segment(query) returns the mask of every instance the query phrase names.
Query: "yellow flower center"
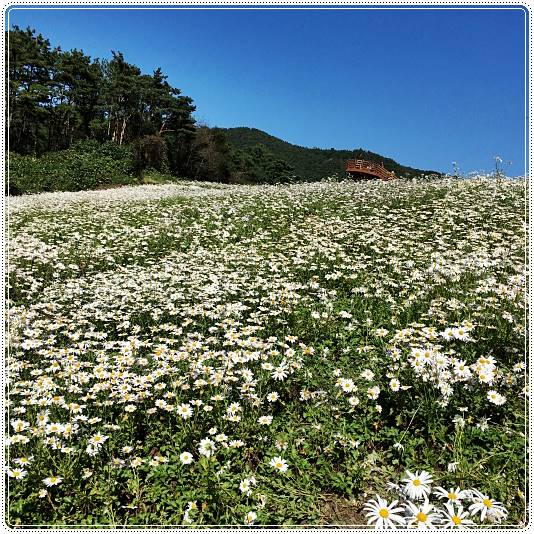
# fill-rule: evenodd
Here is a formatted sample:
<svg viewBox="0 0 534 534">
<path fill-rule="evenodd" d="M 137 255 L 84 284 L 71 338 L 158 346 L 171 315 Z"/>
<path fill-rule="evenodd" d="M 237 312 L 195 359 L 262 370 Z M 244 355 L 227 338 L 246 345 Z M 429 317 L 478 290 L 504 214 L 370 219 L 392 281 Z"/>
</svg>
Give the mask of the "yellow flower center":
<svg viewBox="0 0 534 534">
<path fill-rule="evenodd" d="M 419 479 L 415 479 L 414 481 L 413 479 L 413 485 L 417 487 L 421 485 L 421 481 Z"/>
<path fill-rule="evenodd" d="M 276 465 L 277 468 L 281 469 L 283 466 L 284 465 L 280 462 L 277 462 Z"/>
<path fill-rule="evenodd" d="M 452 518 L 453 523 L 456 525 L 462 524 L 461 523 L 461 518 L 456 515 L 455 514 Z"/>
<path fill-rule="evenodd" d="M 387 508 L 383 508 L 379 510 L 379 515 L 383 518 L 388 518 L 389 516 L 389 512 Z"/>
<path fill-rule="evenodd" d="M 451 500 L 457 500 L 457 494 L 453 493 L 448 493 L 448 499 Z"/>
<path fill-rule="evenodd" d="M 492 508 L 493 505 L 490 499 L 487 498 L 482 500 L 483 504 L 488 508 Z"/>
<path fill-rule="evenodd" d="M 425 513 L 421 512 L 420 511 L 417 515 L 417 520 L 420 522 L 426 522 L 427 520 L 427 515 Z"/>
<path fill-rule="evenodd" d="M 57 477 L 51 477 L 50 480 L 51 483 L 55 483 L 57 481 Z"/>
</svg>

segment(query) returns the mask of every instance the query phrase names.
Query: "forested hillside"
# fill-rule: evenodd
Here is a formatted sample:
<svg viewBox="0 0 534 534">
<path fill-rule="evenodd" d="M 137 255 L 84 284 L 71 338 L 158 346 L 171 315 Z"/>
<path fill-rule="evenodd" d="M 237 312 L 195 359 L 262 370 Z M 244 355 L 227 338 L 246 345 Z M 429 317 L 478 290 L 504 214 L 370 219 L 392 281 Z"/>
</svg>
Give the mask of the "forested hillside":
<svg viewBox="0 0 534 534">
<path fill-rule="evenodd" d="M 397 176 L 415 177 L 424 174 L 439 174 L 434 171 L 417 169 L 401 165 L 392 159 L 360 148 L 352 150 L 345 150 L 310 148 L 303 147 L 291 144 L 257 129 L 244 127 L 222 129 L 230 145 L 241 150 L 249 150 L 259 145 L 263 147 L 273 155 L 293 167 L 296 174 L 308 181 L 315 181 L 334 174 L 344 172 L 346 161 L 352 158 L 363 159 L 383 164 L 389 170 L 395 172 Z"/>
</svg>

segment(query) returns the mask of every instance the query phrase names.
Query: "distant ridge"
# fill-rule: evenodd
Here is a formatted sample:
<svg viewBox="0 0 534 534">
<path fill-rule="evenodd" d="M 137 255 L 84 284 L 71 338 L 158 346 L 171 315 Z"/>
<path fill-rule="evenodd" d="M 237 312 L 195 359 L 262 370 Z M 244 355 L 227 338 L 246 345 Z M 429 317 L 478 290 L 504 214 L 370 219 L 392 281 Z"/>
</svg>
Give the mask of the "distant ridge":
<svg viewBox="0 0 534 534">
<path fill-rule="evenodd" d="M 228 142 L 232 147 L 242 150 L 246 150 L 258 145 L 262 145 L 277 158 L 293 166 L 297 175 L 307 181 L 316 181 L 334 174 L 344 174 L 346 161 L 353 158 L 362 159 L 379 163 L 383 163 L 387 170 L 393 171 L 399 177 L 403 176 L 412 178 L 424 174 L 442 174 L 435 171 L 418 169 L 401 165 L 392 159 L 363 149 L 345 150 L 310 148 L 294 145 L 258 129 L 245 127 L 237 127 L 233 128 L 216 128 L 224 133 Z"/>
</svg>

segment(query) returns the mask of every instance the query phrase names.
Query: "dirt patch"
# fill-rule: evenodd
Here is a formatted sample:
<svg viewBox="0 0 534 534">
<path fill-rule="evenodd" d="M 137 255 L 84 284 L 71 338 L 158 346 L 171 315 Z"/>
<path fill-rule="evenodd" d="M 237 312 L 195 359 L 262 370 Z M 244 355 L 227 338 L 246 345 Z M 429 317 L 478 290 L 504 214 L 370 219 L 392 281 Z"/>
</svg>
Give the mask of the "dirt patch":
<svg viewBox="0 0 534 534">
<path fill-rule="evenodd" d="M 349 500 L 341 497 L 335 494 L 323 494 L 319 507 L 321 514 L 320 524 L 334 528 L 363 528 L 367 526 L 367 521 L 363 509 L 364 503 L 353 499 Z"/>
</svg>

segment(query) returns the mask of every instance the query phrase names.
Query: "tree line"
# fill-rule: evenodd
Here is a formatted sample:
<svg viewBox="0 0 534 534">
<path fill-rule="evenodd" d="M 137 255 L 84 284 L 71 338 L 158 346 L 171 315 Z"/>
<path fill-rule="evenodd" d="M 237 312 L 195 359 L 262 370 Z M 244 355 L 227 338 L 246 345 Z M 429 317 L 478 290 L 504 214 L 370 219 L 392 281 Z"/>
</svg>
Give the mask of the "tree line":
<svg viewBox="0 0 534 534">
<path fill-rule="evenodd" d="M 124 151 L 132 161 L 132 172 L 139 174 L 148 168 L 183 178 L 232 182 L 275 182 L 295 180 L 293 168 L 260 147 L 242 149 L 229 146 L 222 131 L 198 125 L 193 115 L 196 108 L 191 97 L 183 95 L 180 89 L 169 84 L 167 77 L 159 67 L 151 74 L 144 74 L 139 67 L 128 62 L 121 52 L 112 51 L 110 59 L 93 59 L 81 50 L 63 50 L 59 47 L 52 47 L 49 40 L 33 29 L 14 26 L 7 33 L 7 119 L 9 150 L 20 156 L 41 157 L 56 151 L 84 151 L 89 142 L 91 154 L 95 155 L 95 143 L 128 147 L 129 151 Z"/>
</svg>

